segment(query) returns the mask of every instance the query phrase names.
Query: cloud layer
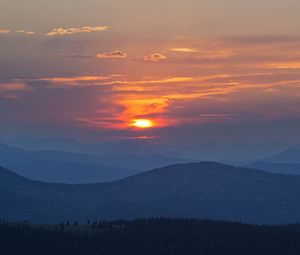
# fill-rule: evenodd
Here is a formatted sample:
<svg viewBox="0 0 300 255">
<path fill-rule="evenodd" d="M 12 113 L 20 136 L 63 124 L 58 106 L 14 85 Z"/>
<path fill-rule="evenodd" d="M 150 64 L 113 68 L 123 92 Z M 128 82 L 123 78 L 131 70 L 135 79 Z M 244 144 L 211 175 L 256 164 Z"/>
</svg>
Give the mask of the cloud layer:
<svg viewBox="0 0 300 255">
<path fill-rule="evenodd" d="M 258 125 L 272 128 L 271 123 L 278 125 L 295 122 L 300 118 L 300 38 L 288 36 L 266 36 L 210 38 L 166 39 L 157 41 L 157 39 L 140 41 L 136 38 L 128 38 L 115 32 L 86 36 L 88 32 L 106 31 L 99 29 L 88 28 L 53 30 L 49 36 L 35 34 L 28 37 L 26 32 L 17 32 L 3 33 L 1 46 L 0 93 L 0 119 L 2 123 L 16 123 L 11 125 L 17 128 L 28 126 L 31 131 L 38 126 L 43 126 L 42 130 L 80 130 L 81 134 L 88 135 L 92 132 L 109 134 L 115 137 L 127 137 L 137 130 L 132 130 L 132 122 L 137 119 L 151 119 L 156 125 L 150 130 L 139 131 L 141 136 L 159 137 L 168 136 L 173 132 L 173 138 L 179 136 L 190 138 L 198 130 L 205 126 L 216 127 L 230 125 L 237 127 L 248 124 L 254 128 Z M 285 136 L 277 132 L 278 137 Z M 123 60 L 121 61 L 103 61 L 107 60 Z M 162 52 L 150 54 L 148 52 Z M 79 36 L 66 36 L 75 34 Z"/>
</svg>

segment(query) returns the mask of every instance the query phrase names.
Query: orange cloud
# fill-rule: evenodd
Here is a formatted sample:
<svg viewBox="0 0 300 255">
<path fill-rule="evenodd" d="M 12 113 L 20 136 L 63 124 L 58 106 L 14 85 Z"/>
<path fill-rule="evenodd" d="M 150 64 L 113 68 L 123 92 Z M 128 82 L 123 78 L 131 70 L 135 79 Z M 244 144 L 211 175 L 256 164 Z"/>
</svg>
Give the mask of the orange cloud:
<svg viewBox="0 0 300 255">
<path fill-rule="evenodd" d="M 121 85 L 141 85 L 158 84 L 163 84 L 174 83 L 187 82 L 191 82 L 195 80 L 195 78 L 193 77 L 169 77 L 167 78 L 156 79 L 140 80 L 130 80 L 118 81 L 114 81 L 110 84 Z M 128 86 L 124 87 L 122 88 L 125 89 L 128 87 Z"/>
<path fill-rule="evenodd" d="M 282 69 L 288 69 L 293 70 L 300 69 L 300 62 L 292 62 L 290 63 L 278 63 L 272 64 L 268 64 L 265 66 L 269 68 Z"/>
<path fill-rule="evenodd" d="M 10 99 L 14 99 L 18 98 L 17 94 L 15 93 L 19 92 L 32 91 L 33 89 L 24 83 L 14 82 L 11 82 L 7 83 L 0 83 L 0 97 L 8 98 Z"/>
<path fill-rule="evenodd" d="M 33 35 L 36 33 L 32 31 L 20 30 L 16 30 L 16 33 L 19 33 L 29 35 Z"/>
<path fill-rule="evenodd" d="M 0 29 L 0 34 L 7 34 L 11 32 L 10 30 L 6 29 Z"/>
<path fill-rule="evenodd" d="M 114 86 L 100 87 L 98 88 L 105 92 L 105 97 L 99 98 L 99 109 L 90 115 L 77 118 L 76 120 L 82 124 L 92 128 L 125 129 L 131 129 L 133 121 L 139 119 L 144 119 L 149 120 L 154 123 L 153 128 L 159 128 L 169 126 L 180 125 L 184 123 L 203 123 L 223 121 L 229 121 L 237 117 L 232 109 L 233 104 L 237 108 L 236 111 L 243 111 L 245 105 L 254 101 L 261 102 L 267 97 L 271 97 L 275 98 L 275 91 L 277 99 L 279 96 L 287 97 L 286 91 L 293 90 L 293 96 L 296 96 L 295 91 L 299 91 L 299 80 L 300 74 L 293 77 L 284 73 L 280 74 L 266 72 L 264 73 L 254 73 L 248 72 L 244 74 L 236 73 L 215 74 L 203 76 L 177 77 L 166 77 L 132 80 L 125 76 L 123 81 L 103 81 L 103 84 L 110 84 Z M 219 109 L 214 105 L 222 105 Z M 102 107 L 107 104 L 108 107 Z"/>
<path fill-rule="evenodd" d="M 192 53 L 199 52 L 199 49 L 191 48 L 173 48 L 169 50 L 176 52 L 188 53 Z"/>
<path fill-rule="evenodd" d="M 84 87 L 91 86 L 102 85 L 105 80 L 108 80 L 112 77 L 110 76 L 77 76 L 73 77 L 50 77 L 37 79 L 36 80 L 49 82 L 63 87 L 64 86 L 72 87 L 73 86 Z"/>
<path fill-rule="evenodd" d="M 92 26 L 85 26 L 87 27 L 75 28 L 56 28 L 45 34 L 48 36 L 60 36 L 71 35 L 81 33 L 99 32 L 105 31 L 109 29 L 109 27 L 107 26 L 96 26 L 90 27 Z"/>
<path fill-rule="evenodd" d="M 155 54 L 148 55 L 144 57 L 145 62 L 146 61 L 153 62 L 159 62 L 167 60 L 167 57 L 159 53 L 153 53 Z"/>
<path fill-rule="evenodd" d="M 67 58 L 80 58 L 82 59 L 91 58 L 94 56 L 86 54 L 74 53 L 66 54 L 62 53 L 58 53 L 60 54 L 57 54 L 57 56 Z"/>
<path fill-rule="evenodd" d="M 0 83 L 0 92 L 15 91 L 21 91 L 28 90 L 29 88 L 26 84 L 22 83 L 18 83 L 17 82 L 13 83 Z"/>
<path fill-rule="evenodd" d="M 125 52 L 119 51 L 113 51 L 115 52 L 107 53 L 101 53 L 96 55 L 98 59 L 123 59 L 127 57 L 127 54 Z"/>
<path fill-rule="evenodd" d="M 31 35 L 35 34 L 35 32 L 18 29 L 18 30 L 1 29 L 0 30 L 0 34 L 20 34 Z"/>
</svg>

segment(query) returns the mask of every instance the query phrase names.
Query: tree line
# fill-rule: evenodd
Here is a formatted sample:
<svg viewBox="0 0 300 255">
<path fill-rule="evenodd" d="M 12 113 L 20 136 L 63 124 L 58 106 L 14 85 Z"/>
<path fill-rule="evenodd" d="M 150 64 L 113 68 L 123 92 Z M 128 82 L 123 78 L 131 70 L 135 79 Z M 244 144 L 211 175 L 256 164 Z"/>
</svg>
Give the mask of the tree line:
<svg viewBox="0 0 300 255">
<path fill-rule="evenodd" d="M 55 225 L 33 225 L 28 222 L 14 223 L 0 220 L 0 254 L 7 255 L 87 255 L 186 255 L 254 255 L 296 255 L 300 254 L 300 225 L 276 226 L 265 226 L 247 225 L 239 223 L 222 222 L 192 219 L 153 218 L 130 221 L 121 220 L 112 222 L 104 221 L 87 222 L 86 224 L 80 224 L 76 222 L 65 222 Z"/>
</svg>

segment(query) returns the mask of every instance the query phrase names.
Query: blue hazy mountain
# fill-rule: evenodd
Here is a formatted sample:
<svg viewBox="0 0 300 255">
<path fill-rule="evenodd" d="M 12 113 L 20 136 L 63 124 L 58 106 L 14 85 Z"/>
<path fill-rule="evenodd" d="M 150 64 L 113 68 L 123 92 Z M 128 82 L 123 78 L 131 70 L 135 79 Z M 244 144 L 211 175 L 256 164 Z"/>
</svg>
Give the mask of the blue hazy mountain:
<svg viewBox="0 0 300 255">
<path fill-rule="evenodd" d="M 145 155 L 154 154 L 163 155 L 176 158 L 183 158 L 203 160 L 224 161 L 254 161 L 274 155 L 282 151 L 292 147 L 292 145 L 286 143 L 274 142 L 254 144 L 243 143 L 220 144 L 209 142 L 205 142 L 194 144 L 169 144 L 159 143 L 159 141 L 148 139 L 127 139 L 118 141 L 91 143 L 83 142 L 73 138 L 68 139 L 55 137 L 49 138 L 38 138 L 27 136 L 23 136 L 19 135 L 11 138 L 0 139 L 3 143 L 13 147 L 17 147 L 27 150 L 66 151 L 78 153 L 99 155 L 104 156 L 115 156 L 133 154 Z"/>
<path fill-rule="evenodd" d="M 162 216 L 202 218 L 211 219 L 220 219 L 260 223 L 283 223 L 300 222 L 300 203 L 298 194 L 300 193 L 300 177 L 280 174 L 273 174 L 262 171 L 210 162 L 203 163 L 177 164 L 143 173 L 115 182 L 100 184 L 72 185 L 41 183 L 23 178 L 4 169 L 0 168 L 0 199 L 5 202 L 0 205 L 0 218 L 49 222 L 66 220 L 111 219 Z"/>
<path fill-rule="evenodd" d="M 99 164 L 106 165 L 114 167 L 119 167 L 137 170 L 148 170 L 152 168 L 159 167 L 169 164 L 192 161 L 190 160 L 177 158 L 158 154 L 151 154 L 147 155 L 139 154 L 131 154 L 115 156 L 101 156 L 90 154 L 67 152 L 69 151 L 30 151 L 22 149 L 11 147 L 0 143 L 0 164 L 5 165 L 23 162 L 39 160 L 46 160 L 78 163 Z"/>
<path fill-rule="evenodd" d="M 263 161 L 274 163 L 300 163 L 300 148 L 296 147 L 294 148 L 288 149 L 281 152 L 271 157 L 265 158 Z"/>
<path fill-rule="evenodd" d="M 20 175 L 31 179 L 45 182 L 60 183 L 78 184 L 83 183 L 97 183 L 113 181 L 127 177 L 138 173 L 140 171 L 125 169 L 115 168 L 107 166 L 96 164 L 66 162 L 43 160 L 36 160 L 34 161 L 29 161 L 6 165 L 7 168 Z"/>
<path fill-rule="evenodd" d="M 211 161 L 237 162 L 244 161 L 255 161 L 259 159 L 271 156 L 291 147 L 291 145 L 286 143 L 274 142 L 254 144 L 243 143 L 219 144 L 215 143 L 208 142 L 204 143 L 190 145 L 177 145 L 173 146 L 178 154 L 184 157 L 200 159 Z"/>
<path fill-rule="evenodd" d="M 13 137 L 0 139 L 1 142 L 10 146 L 20 148 L 27 150 L 68 151 L 70 152 L 110 156 L 132 154 L 162 154 L 160 153 L 168 154 L 163 147 L 157 144 L 145 139 L 130 139 L 118 141 L 105 142 L 93 143 L 85 143 L 74 138 L 68 138 L 70 139 L 54 137 L 46 138 L 38 138 L 27 136 L 18 135 Z"/>
<path fill-rule="evenodd" d="M 276 163 L 264 162 L 260 161 L 262 162 L 256 162 L 249 164 L 246 165 L 246 167 L 262 170 L 274 173 L 290 174 L 295 175 L 300 175 L 300 163 Z"/>
<path fill-rule="evenodd" d="M 95 153 L 96 151 L 92 149 L 90 145 L 82 142 L 74 138 L 68 138 L 70 139 L 64 138 L 53 137 L 43 138 L 39 138 L 28 136 L 21 135 L 17 135 L 9 138 L 4 138 L 0 139 L 1 142 L 9 146 L 14 147 L 21 148 L 25 150 L 33 150 L 31 151 L 40 150 L 53 150 L 66 151 L 82 153 Z M 108 144 L 103 144 L 103 152 L 105 147 Z M 100 145 L 98 149 L 101 153 Z"/>
<path fill-rule="evenodd" d="M 29 151 L 0 144 L 0 165 L 4 166 L 26 177 L 36 180 L 51 182 L 82 183 L 99 182 L 105 182 L 120 179 L 134 174 L 135 173 L 171 164 L 188 162 L 191 160 L 182 159 L 161 155 L 134 155 L 136 154 L 105 157 L 101 157 L 96 155 L 61 151 Z"/>
</svg>

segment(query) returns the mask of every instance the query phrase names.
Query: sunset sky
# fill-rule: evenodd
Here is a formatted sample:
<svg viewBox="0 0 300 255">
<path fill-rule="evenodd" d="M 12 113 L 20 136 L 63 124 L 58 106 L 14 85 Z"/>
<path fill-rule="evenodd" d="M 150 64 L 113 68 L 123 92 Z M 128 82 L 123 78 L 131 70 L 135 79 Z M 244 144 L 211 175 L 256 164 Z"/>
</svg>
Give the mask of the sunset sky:
<svg viewBox="0 0 300 255">
<path fill-rule="evenodd" d="M 84 140 L 95 141 L 141 137 L 169 142 L 217 141 L 222 142 L 236 141 L 255 142 L 273 141 L 300 142 L 300 28 L 300 0 L 185 0 L 146 0 L 29 0 L 25 1 L 1 0 L 0 5 L 0 136 L 8 136 L 17 134 L 47 136 L 76 137 Z"/>
</svg>

